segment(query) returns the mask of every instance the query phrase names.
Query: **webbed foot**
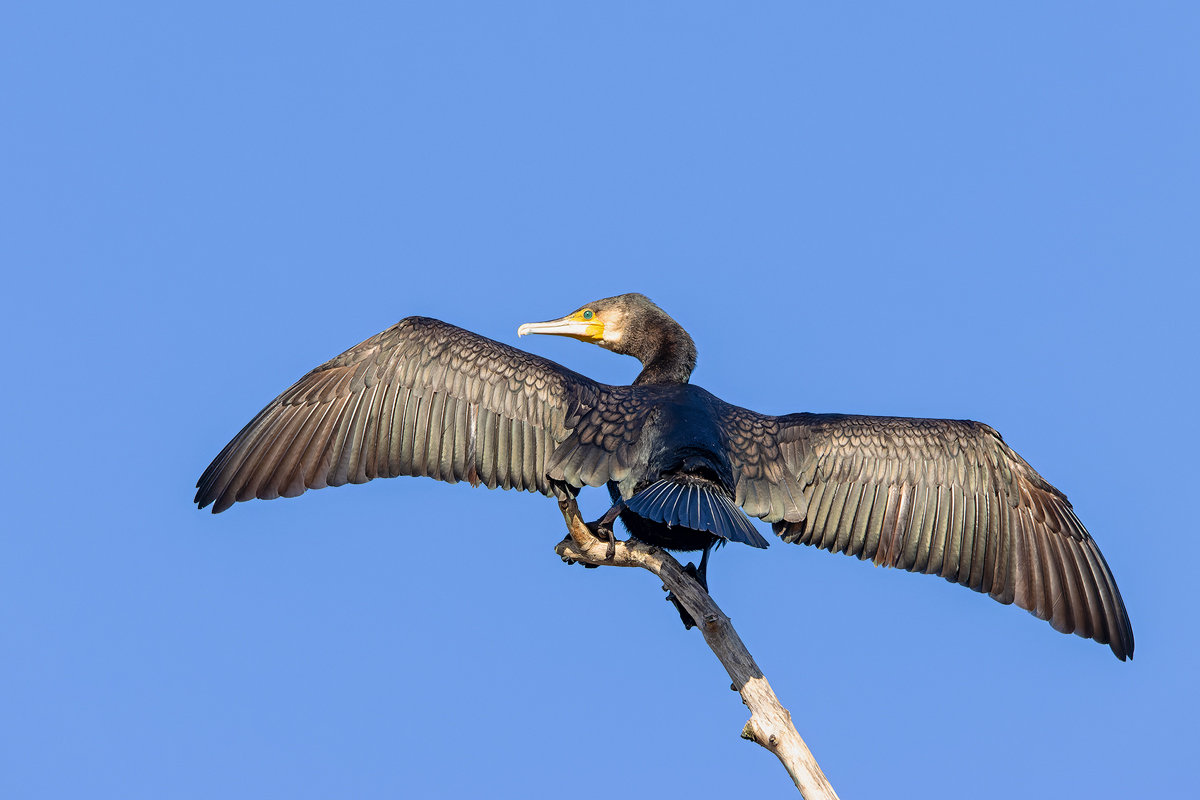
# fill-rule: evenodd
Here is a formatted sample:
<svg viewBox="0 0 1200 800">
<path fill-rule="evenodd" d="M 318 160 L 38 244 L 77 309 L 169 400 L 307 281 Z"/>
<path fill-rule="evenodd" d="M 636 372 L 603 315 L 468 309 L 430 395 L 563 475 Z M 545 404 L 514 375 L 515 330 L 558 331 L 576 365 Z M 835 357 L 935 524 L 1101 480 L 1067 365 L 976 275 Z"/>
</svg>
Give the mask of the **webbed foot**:
<svg viewBox="0 0 1200 800">
<path fill-rule="evenodd" d="M 616 536 L 614 530 L 614 524 L 625 507 L 624 502 L 619 502 L 614 505 L 597 521 L 590 523 L 585 523 L 587 528 L 599 539 L 607 542 L 606 560 L 611 561 L 615 555 Z M 594 568 L 598 565 L 584 565 L 588 567 Z"/>
<path fill-rule="evenodd" d="M 704 549 L 699 567 L 690 561 L 682 570 L 692 577 L 707 593 L 708 587 L 706 576 L 708 559 L 712 548 L 711 544 Z M 690 629 L 696 626 L 694 619 L 672 593 L 668 591 L 667 598 L 676 608 L 686 629 Z"/>
<path fill-rule="evenodd" d="M 611 523 L 605 526 L 602 519 L 589 523 L 584 524 L 596 538 L 607 542 L 607 547 L 605 559 L 612 560 L 615 554 L 615 546 L 616 538 Z M 583 567 L 595 569 L 600 565 L 595 564 L 585 563 Z"/>
<path fill-rule="evenodd" d="M 674 605 L 679 613 L 686 630 L 696 627 L 694 619 L 679 600 L 676 598 L 672 592 L 668 592 L 666 599 Z M 705 575 L 696 567 L 694 563 L 689 562 L 682 570 L 698 582 L 707 593 L 708 589 Z"/>
</svg>

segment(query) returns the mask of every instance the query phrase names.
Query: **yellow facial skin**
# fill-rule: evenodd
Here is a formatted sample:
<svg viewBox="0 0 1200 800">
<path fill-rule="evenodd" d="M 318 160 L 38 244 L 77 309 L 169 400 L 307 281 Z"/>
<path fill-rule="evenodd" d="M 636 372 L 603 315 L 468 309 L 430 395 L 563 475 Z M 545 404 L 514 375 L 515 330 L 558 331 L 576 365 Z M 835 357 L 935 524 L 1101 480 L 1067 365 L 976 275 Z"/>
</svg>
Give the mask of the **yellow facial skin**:
<svg viewBox="0 0 1200 800">
<path fill-rule="evenodd" d="M 546 322 L 522 324 L 518 330 L 518 335 L 537 334 L 566 336 L 594 344 L 604 343 L 605 326 L 603 320 L 591 309 L 582 309 L 561 319 Z"/>
</svg>

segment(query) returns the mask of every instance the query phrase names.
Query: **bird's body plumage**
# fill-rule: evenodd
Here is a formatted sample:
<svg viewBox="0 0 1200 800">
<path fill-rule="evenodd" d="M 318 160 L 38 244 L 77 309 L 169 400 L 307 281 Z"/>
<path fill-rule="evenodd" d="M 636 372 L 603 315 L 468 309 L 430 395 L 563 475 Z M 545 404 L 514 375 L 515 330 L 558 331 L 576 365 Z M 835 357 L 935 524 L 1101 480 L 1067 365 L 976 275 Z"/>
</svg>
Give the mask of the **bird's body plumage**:
<svg viewBox="0 0 1200 800">
<path fill-rule="evenodd" d="M 1133 638 L 1123 601 L 1101 553 L 1061 492 L 1044 480 L 989 427 L 977 422 L 800 413 L 776 417 L 733 406 L 688 382 L 696 350 L 681 327 L 639 294 L 599 301 L 561 320 L 521 328 L 558 327 L 568 334 L 642 359 L 644 370 L 632 386 L 605 386 L 551 361 L 436 320 L 411 316 L 308 373 L 260 412 L 220 453 L 197 482 L 196 503 L 221 512 L 237 501 L 296 496 L 310 489 L 405 475 L 554 494 L 607 484 L 632 535 L 670 549 L 707 551 L 716 541 L 739 541 L 765 548 L 766 542 L 734 506 L 771 524 L 783 541 L 804 544 L 915 572 L 935 574 L 1029 611 L 1059 629 L 1107 643 L 1122 661 L 1133 654 Z"/>
</svg>

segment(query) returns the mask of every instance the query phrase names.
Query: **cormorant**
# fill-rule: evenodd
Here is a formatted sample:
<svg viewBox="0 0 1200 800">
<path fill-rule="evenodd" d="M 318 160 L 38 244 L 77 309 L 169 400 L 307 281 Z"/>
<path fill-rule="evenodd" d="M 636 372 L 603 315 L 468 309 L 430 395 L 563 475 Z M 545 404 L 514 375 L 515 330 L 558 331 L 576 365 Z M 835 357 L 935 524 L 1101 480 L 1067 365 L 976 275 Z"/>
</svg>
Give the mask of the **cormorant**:
<svg viewBox="0 0 1200 800">
<path fill-rule="evenodd" d="M 803 413 L 772 417 L 731 405 L 689 382 L 697 358 L 693 340 L 680 325 L 640 293 L 595 301 L 558 320 L 520 325 L 519 334 L 565 335 L 640 359 L 643 369 L 631 386 L 606 386 L 542 358 L 434 319 L 410 316 L 313 370 L 263 408 L 221 452 L 198 480 L 195 503 L 219 513 L 239 501 L 297 496 L 306 490 L 406 475 L 562 496 L 606 484 L 615 505 L 593 528 L 607 536 L 618 514 L 634 538 L 671 550 L 704 552 L 695 576 L 706 587 L 707 557 L 714 544 L 735 541 L 763 548 L 769 545 L 745 515 L 761 518 L 784 542 L 806 544 L 913 572 L 932 573 L 1027 610 L 1059 631 L 1105 642 L 1121 661 L 1133 656 L 1134 638 L 1122 598 L 1105 560 L 1064 495 L 1042 478 L 990 427 L 979 422 Z"/>
</svg>

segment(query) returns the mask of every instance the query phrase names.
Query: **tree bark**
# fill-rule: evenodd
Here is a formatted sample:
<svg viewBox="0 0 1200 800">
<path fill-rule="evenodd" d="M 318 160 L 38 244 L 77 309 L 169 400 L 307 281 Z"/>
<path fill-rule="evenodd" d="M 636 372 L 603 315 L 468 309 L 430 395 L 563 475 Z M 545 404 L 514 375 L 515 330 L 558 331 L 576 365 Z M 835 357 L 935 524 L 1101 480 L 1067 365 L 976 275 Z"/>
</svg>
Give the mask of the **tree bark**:
<svg viewBox="0 0 1200 800">
<path fill-rule="evenodd" d="M 570 534 L 554 548 L 563 559 L 598 566 L 641 567 L 655 574 L 691 614 L 709 647 L 721 662 L 733 681 L 731 688 L 739 692 L 751 715 L 740 735 L 760 745 L 778 757 L 805 800 L 837 800 L 837 796 L 809 749 L 792 724 L 790 712 L 781 705 L 766 679 L 734 629 L 729 619 L 702 588 L 671 555 L 659 548 L 633 540 L 610 543 L 596 538 L 583 522 L 574 498 L 558 501 Z"/>
</svg>

